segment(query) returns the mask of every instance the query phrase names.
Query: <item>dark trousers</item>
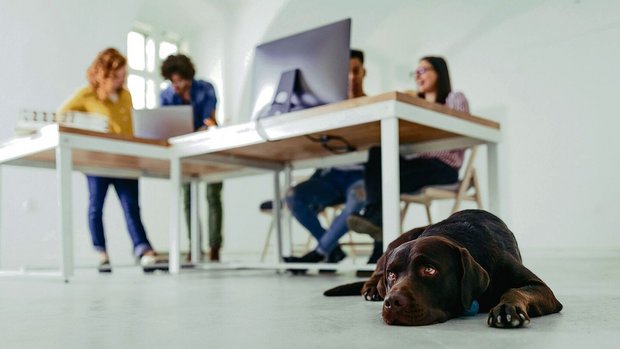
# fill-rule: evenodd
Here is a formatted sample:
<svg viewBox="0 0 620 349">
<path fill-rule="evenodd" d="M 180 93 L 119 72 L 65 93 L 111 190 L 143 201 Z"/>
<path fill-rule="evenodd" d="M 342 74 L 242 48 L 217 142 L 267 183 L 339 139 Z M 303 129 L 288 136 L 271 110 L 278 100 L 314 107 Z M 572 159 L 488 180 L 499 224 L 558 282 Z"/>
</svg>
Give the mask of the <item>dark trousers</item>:
<svg viewBox="0 0 620 349">
<path fill-rule="evenodd" d="M 438 159 L 431 159 L 421 158 L 405 159 L 401 155 L 399 159 L 400 169 L 399 173 L 400 183 L 400 193 L 410 193 L 418 190 L 425 186 L 431 185 L 455 183 L 458 179 L 458 171 Z M 382 175 L 381 170 L 382 166 L 381 151 L 381 147 L 375 146 L 369 150 L 368 160 L 365 166 L 365 175 L 366 199 L 367 207 L 373 206 L 378 209 L 381 205 L 382 201 Z"/>
<path fill-rule="evenodd" d="M 90 231 L 93 244 L 96 250 L 102 252 L 106 252 L 106 243 L 103 224 L 103 208 L 107 192 L 109 186 L 113 185 L 118 196 L 124 213 L 128 231 L 133 244 L 133 248 L 135 256 L 139 256 L 152 249 L 148 239 L 140 217 L 138 180 L 102 177 L 96 176 L 87 176 L 89 192 L 89 201 L 88 218 Z"/>
<path fill-rule="evenodd" d="M 223 183 L 208 183 L 206 195 L 208 206 L 209 244 L 210 248 L 220 248 L 222 244 L 222 218 L 223 212 L 222 208 L 221 193 L 223 187 Z M 190 185 L 186 183 L 183 187 L 185 216 L 188 228 L 188 235 L 190 235 L 191 207 Z"/>
</svg>

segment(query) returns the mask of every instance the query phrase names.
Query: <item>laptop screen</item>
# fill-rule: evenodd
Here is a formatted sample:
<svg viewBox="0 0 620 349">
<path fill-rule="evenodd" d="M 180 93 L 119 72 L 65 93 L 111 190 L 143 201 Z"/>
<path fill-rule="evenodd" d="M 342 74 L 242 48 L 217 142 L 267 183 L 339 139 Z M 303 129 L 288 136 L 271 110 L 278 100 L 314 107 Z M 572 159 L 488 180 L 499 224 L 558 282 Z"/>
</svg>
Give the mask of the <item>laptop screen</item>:
<svg viewBox="0 0 620 349">
<path fill-rule="evenodd" d="M 133 126 L 134 136 L 140 138 L 163 140 L 173 137 L 193 132 L 193 120 L 192 107 L 188 105 L 181 106 L 170 106 L 152 109 L 133 110 Z"/>
</svg>

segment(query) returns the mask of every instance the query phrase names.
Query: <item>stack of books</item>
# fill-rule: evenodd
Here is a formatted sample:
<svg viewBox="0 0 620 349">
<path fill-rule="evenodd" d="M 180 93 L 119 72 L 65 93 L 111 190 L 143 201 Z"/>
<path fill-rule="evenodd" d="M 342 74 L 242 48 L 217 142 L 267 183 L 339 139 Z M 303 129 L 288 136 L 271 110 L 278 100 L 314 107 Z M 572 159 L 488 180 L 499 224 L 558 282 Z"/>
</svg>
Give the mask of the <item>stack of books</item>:
<svg viewBox="0 0 620 349">
<path fill-rule="evenodd" d="M 107 133 L 109 127 L 107 117 L 98 114 L 78 112 L 71 111 L 59 114 L 54 112 L 23 110 L 20 116 L 15 129 L 16 136 L 23 136 L 32 134 L 38 132 L 42 127 L 56 123 L 68 127 L 93 131 Z"/>
</svg>

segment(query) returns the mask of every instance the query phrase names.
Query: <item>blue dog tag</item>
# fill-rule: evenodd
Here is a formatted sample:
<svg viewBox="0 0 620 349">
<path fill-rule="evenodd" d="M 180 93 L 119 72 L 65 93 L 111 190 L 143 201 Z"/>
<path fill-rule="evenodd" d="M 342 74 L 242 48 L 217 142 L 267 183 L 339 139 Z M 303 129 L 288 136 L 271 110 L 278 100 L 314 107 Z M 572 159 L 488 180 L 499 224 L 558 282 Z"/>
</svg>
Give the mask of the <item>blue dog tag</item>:
<svg viewBox="0 0 620 349">
<path fill-rule="evenodd" d="M 478 314 L 479 308 L 479 303 L 476 301 L 478 300 L 473 300 L 469 309 L 466 309 L 463 314 L 463 316 L 474 316 Z"/>
</svg>

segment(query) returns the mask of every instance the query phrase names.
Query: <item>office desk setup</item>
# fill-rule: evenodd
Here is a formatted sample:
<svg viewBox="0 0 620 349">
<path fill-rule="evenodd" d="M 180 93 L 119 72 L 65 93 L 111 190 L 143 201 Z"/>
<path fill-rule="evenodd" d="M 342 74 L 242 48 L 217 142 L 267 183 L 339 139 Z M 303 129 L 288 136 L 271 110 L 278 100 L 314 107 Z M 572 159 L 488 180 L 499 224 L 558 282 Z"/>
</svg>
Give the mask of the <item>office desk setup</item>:
<svg viewBox="0 0 620 349">
<path fill-rule="evenodd" d="M 290 171 L 294 169 L 329 166 L 364 161 L 368 147 L 379 144 L 382 148 L 383 221 L 384 241 L 392 241 L 400 233 L 399 175 L 399 144 L 410 144 L 407 151 L 416 152 L 457 148 L 486 143 L 488 156 L 489 210 L 499 214 L 498 156 L 497 145 L 501 138 L 500 125 L 496 122 L 449 109 L 403 93 L 392 92 L 376 96 L 359 98 L 239 124 L 198 132 L 161 141 L 129 138 L 73 129 L 57 125 L 46 126 L 37 135 L 12 141 L 0 146 L 0 165 L 8 165 L 56 168 L 61 259 L 59 276 L 66 280 L 73 274 L 73 262 L 71 184 L 71 170 L 92 174 L 135 178 L 143 176 L 169 179 L 174 194 L 170 203 L 170 221 L 169 272 L 175 274 L 180 272 L 181 185 L 184 180 L 200 178 L 211 181 L 268 171 L 274 173 L 274 210 L 278 242 L 278 262 L 282 256 L 282 234 L 280 193 L 280 174 L 285 173 L 285 186 L 290 182 Z M 348 142 L 355 147 L 356 151 L 340 155 L 335 155 L 315 140 L 325 135 Z M 238 267 L 286 268 L 292 266 L 279 263 L 258 265 L 238 265 Z M 196 219 L 192 217 L 192 240 L 196 242 Z M 317 268 L 317 265 L 299 265 L 299 267 Z M 196 195 L 192 195 L 195 204 Z"/>
<path fill-rule="evenodd" d="M 178 190 L 180 183 L 179 165 L 185 161 L 225 164 L 274 171 L 274 211 L 278 242 L 278 261 L 282 259 L 282 232 L 280 198 L 280 171 L 286 171 L 285 188 L 289 185 L 291 169 L 328 166 L 365 161 L 367 148 L 378 144 L 382 146 L 383 223 L 384 241 L 393 241 L 400 234 L 399 167 L 399 144 L 411 144 L 406 151 L 415 152 L 460 148 L 478 144 L 486 144 L 488 148 L 489 194 L 489 210 L 499 214 L 498 158 L 497 145 L 501 138 L 500 125 L 496 122 L 453 110 L 404 93 L 393 92 L 370 97 L 364 97 L 212 130 L 172 138 L 171 177 L 173 188 Z M 345 141 L 356 148 L 356 152 L 336 156 L 315 140 L 325 135 Z M 178 234 L 171 243 L 170 273 L 178 272 L 179 265 Z M 205 174 L 195 174 L 208 179 L 218 180 L 227 176 L 213 172 Z M 272 268 L 286 268 L 292 265 L 276 263 L 262 266 Z M 301 268 L 316 268 L 321 266 L 313 265 L 295 265 Z M 178 208 L 174 208 L 173 217 L 179 213 Z M 171 231 L 181 230 L 179 225 Z M 173 219 L 178 225 L 180 219 Z"/>
</svg>

